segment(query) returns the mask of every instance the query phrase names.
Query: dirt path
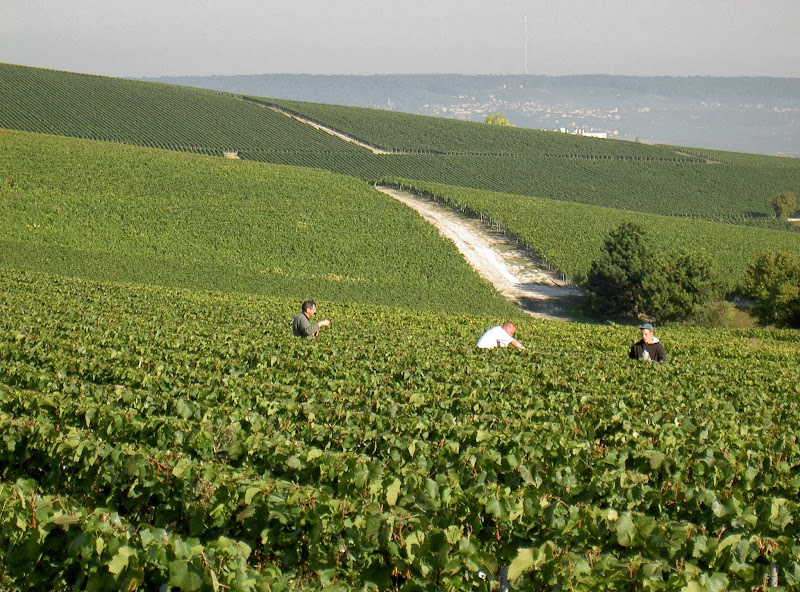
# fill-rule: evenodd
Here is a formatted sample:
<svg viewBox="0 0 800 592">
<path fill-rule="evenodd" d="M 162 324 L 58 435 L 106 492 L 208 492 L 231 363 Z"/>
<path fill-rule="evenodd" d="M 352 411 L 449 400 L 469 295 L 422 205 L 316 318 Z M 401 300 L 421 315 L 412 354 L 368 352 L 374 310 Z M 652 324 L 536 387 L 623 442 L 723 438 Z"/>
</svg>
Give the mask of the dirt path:
<svg viewBox="0 0 800 592">
<path fill-rule="evenodd" d="M 391 154 L 393 153 L 370 145 L 345 134 L 323 125 L 318 124 L 310 120 L 280 108 L 273 106 L 265 106 L 267 109 L 303 123 L 313 128 L 324 132 L 334 136 L 340 139 L 357 145 L 370 151 L 375 154 L 380 154 L 382 155 Z"/>
<path fill-rule="evenodd" d="M 575 317 L 569 311 L 574 311 L 581 301 L 582 293 L 578 288 L 566 284 L 548 270 L 541 267 L 529 253 L 512 242 L 499 231 L 493 230 L 483 222 L 458 213 L 433 201 L 408 192 L 377 185 L 379 190 L 414 209 L 439 230 L 443 236 L 453 241 L 468 262 L 483 278 L 492 283 L 503 296 L 531 315 L 539 318 L 571 320 Z M 389 153 L 332 129 L 273 106 L 267 108 L 349 142 L 354 143 L 377 154 Z"/>
<path fill-rule="evenodd" d="M 417 211 L 427 221 L 436 227 L 444 237 L 452 240 L 471 266 L 485 279 L 493 284 L 502 295 L 533 316 L 541 318 L 569 320 L 572 316 L 568 313 L 578 305 L 582 292 L 578 289 L 563 282 L 548 270 L 542 268 L 529 254 L 498 231 L 491 229 L 483 222 L 461 214 L 433 201 L 408 192 L 377 185 L 377 189 Z"/>
</svg>

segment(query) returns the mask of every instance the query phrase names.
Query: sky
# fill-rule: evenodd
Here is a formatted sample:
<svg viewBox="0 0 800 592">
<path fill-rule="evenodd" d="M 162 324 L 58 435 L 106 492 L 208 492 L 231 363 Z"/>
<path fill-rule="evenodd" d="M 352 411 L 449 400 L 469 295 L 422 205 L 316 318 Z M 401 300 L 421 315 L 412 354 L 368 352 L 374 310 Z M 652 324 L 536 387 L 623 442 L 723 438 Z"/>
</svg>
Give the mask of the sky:
<svg viewBox="0 0 800 592">
<path fill-rule="evenodd" d="M 299 74 L 424 74 L 428 73 L 569 75 L 576 74 L 604 74 L 642 76 L 759 76 L 800 77 L 800 0 L 257 0 L 0 0 L 0 62 L 119 77 L 201 76 L 286 73 Z"/>
</svg>

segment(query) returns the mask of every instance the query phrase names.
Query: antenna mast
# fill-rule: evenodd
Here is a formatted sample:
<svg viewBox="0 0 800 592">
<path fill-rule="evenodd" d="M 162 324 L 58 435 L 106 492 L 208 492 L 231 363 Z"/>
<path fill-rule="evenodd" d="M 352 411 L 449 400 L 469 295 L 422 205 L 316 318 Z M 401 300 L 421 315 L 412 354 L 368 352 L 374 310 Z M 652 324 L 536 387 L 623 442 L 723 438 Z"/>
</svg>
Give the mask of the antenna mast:
<svg viewBox="0 0 800 592">
<path fill-rule="evenodd" d="M 524 21 L 524 74 L 527 75 L 528 73 L 528 31 L 527 18 L 527 14 L 525 14 Z"/>
</svg>

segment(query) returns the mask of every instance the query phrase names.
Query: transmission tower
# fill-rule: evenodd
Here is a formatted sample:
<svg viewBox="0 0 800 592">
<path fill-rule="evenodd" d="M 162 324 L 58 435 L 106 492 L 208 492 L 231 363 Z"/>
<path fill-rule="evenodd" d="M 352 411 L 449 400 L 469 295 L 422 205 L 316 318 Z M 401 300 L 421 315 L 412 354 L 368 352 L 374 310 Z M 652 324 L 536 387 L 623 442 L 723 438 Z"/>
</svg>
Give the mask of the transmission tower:
<svg viewBox="0 0 800 592">
<path fill-rule="evenodd" d="M 528 73 L 528 32 L 527 17 L 527 13 L 524 17 L 524 74 L 527 75 Z"/>
</svg>

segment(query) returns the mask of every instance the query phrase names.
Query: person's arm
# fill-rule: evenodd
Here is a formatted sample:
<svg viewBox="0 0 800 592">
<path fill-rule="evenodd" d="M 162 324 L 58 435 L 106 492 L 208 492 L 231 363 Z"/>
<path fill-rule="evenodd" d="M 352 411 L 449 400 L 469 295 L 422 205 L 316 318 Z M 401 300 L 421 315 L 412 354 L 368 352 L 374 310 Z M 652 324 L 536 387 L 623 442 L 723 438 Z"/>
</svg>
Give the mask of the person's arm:
<svg viewBox="0 0 800 592">
<path fill-rule="evenodd" d="M 638 359 L 638 354 L 636 350 L 636 344 L 635 344 L 630 348 L 629 353 L 629 358 L 632 359 Z"/>
<path fill-rule="evenodd" d="M 513 339 L 509 344 L 518 349 L 525 350 L 526 348 L 522 343 L 515 339 Z"/>
<path fill-rule="evenodd" d="M 662 344 L 660 343 L 659 343 L 657 348 L 655 360 L 657 361 L 661 361 L 666 362 L 667 358 L 665 350 Z"/>
</svg>

